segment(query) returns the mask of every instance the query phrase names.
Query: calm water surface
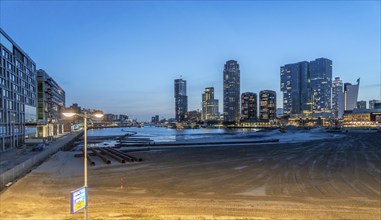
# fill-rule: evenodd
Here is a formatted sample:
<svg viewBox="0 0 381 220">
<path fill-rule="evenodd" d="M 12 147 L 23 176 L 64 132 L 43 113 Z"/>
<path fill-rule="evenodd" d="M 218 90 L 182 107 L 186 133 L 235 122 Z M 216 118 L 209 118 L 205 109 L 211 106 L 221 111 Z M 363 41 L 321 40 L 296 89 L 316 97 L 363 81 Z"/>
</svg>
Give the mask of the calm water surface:
<svg viewBox="0 0 381 220">
<path fill-rule="evenodd" d="M 258 129 L 202 129 L 185 129 L 181 130 L 171 129 L 160 127 L 154 127 L 144 126 L 146 127 L 138 128 L 134 127 L 128 128 L 110 128 L 90 130 L 88 132 L 88 136 L 102 136 L 123 135 L 127 133 L 126 131 L 131 132 L 136 132 L 136 135 L 131 137 L 138 138 L 149 138 L 156 142 L 161 142 L 184 141 L 202 139 L 214 139 L 229 138 L 243 136 L 248 134 L 255 133 Z"/>
</svg>

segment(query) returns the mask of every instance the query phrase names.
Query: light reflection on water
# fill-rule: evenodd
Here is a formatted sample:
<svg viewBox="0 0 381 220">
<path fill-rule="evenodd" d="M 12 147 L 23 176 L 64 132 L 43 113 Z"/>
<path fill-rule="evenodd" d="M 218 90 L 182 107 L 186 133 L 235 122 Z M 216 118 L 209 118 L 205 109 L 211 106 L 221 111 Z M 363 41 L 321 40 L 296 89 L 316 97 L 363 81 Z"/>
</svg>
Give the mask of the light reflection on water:
<svg viewBox="0 0 381 220">
<path fill-rule="evenodd" d="M 200 129 L 184 129 L 182 130 L 170 129 L 159 127 L 149 127 L 145 127 L 139 128 L 134 127 L 128 128 L 110 128 L 90 130 L 88 132 L 88 137 L 95 136 L 103 136 L 124 135 L 128 133 L 124 131 L 133 132 L 137 133 L 131 137 L 135 138 L 148 138 L 156 142 L 165 142 L 182 141 L 186 141 L 200 139 L 215 139 L 228 138 L 247 134 L 256 132 L 258 129 Z"/>
<path fill-rule="evenodd" d="M 256 133 L 259 129 L 203 129 L 205 128 L 197 129 L 182 129 L 184 130 L 169 129 L 161 127 L 153 127 L 145 126 L 147 127 L 138 128 L 134 127 L 128 128 L 108 128 L 100 129 L 88 130 L 88 136 L 90 140 L 88 143 L 88 147 L 111 147 L 118 143 L 115 139 L 115 137 L 122 136 L 127 134 L 136 133 L 129 138 L 144 141 L 150 140 L 156 142 L 193 142 L 191 141 L 199 142 L 197 141 L 204 142 L 202 141 L 211 142 L 218 141 L 224 139 L 246 137 L 250 136 L 252 134 Z M 105 137 L 107 136 L 111 138 L 109 140 L 95 141 L 91 141 L 91 137 Z M 83 147 L 83 143 L 78 143 L 73 149 L 73 151 L 80 151 Z"/>
</svg>

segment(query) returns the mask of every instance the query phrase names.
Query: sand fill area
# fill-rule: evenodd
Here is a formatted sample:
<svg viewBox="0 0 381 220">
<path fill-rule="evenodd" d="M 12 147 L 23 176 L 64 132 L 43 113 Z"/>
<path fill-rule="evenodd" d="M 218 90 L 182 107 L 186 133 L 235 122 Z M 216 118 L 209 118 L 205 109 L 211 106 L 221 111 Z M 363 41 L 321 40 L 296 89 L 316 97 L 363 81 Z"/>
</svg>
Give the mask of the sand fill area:
<svg viewBox="0 0 381 220">
<path fill-rule="evenodd" d="M 181 148 L 130 153 L 131 155 L 143 158 L 144 162 L 138 162 L 122 164 L 114 160 L 110 165 L 103 164 L 100 160 L 94 159 L 97 165 L 89 167 L 89 219 L 177 219 L 340 219 L 357 219 L 368 220 L 381 218 L 381 132 L 348 132 L 342 138 L 282 144 L 256 144 L 240 146 Z M 60 152 L 1 193 L 0 219 L 83 219 L 83 213 L 70 214 L 70 191 L 83 186 L 83 159 L 74 157 L 75 152 Z"/>
</svg>

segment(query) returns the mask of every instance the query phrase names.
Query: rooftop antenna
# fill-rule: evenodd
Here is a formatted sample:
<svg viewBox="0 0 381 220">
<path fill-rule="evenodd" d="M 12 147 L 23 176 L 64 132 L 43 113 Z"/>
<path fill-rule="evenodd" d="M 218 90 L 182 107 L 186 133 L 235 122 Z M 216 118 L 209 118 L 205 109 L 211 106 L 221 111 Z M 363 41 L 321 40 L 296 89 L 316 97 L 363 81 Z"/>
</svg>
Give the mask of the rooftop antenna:
<svg viewBox="0 0 381 220">
<path fill-rule="evenodd" d="M 182 79 L 182 75 L 180 75 L 180 79 Z"/>
</svg>

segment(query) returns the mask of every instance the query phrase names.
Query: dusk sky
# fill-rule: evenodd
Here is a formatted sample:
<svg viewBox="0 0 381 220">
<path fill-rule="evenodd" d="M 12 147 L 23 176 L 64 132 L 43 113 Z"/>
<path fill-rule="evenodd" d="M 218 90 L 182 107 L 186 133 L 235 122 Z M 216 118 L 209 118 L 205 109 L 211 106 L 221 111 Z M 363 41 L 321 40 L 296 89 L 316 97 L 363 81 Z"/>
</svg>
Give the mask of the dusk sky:
<svg viewBox="0 0 381 220">
<path fill-rule="evenodd" d="M 282 107 L 281 99 L 279 67 L 286 64 L 323 57 L 333 60 L 333 77 L 340 76 L 344 82 L 356 83 L 357 78 L 361 78 L 359 100 L 381 99 L 380 13 L 381 9 L 380 1 L 292 1 L 288 2 L 236 1 L 183 2 L 95 1 L 78 2 L 72 1 L 1 1 L 0 27 L 36 62 L 38 69 L 43 69 L 55 79 L 66 92 L 66 106 L 77 102 L 81 107 L 103 109 L 106 113 L 125 114 L 140 120 L 148 120 L 152 116 L 157 114 L 164 118 L 174 117 L 174 80 L 182 75 L 187 82 L 188 110 L 201 109 L 201 96 L 205 87 L 215 87 L 216 98 L 220 100 L 220 111 L 222 111 L 222 87 L 223 65 L 228 60 L 233 59 L 239 61 L 241 72 L 241 92 L 256 92 L 266 89 L 276 90 L 278 98 L 278 107 Z"/>
</svg>

